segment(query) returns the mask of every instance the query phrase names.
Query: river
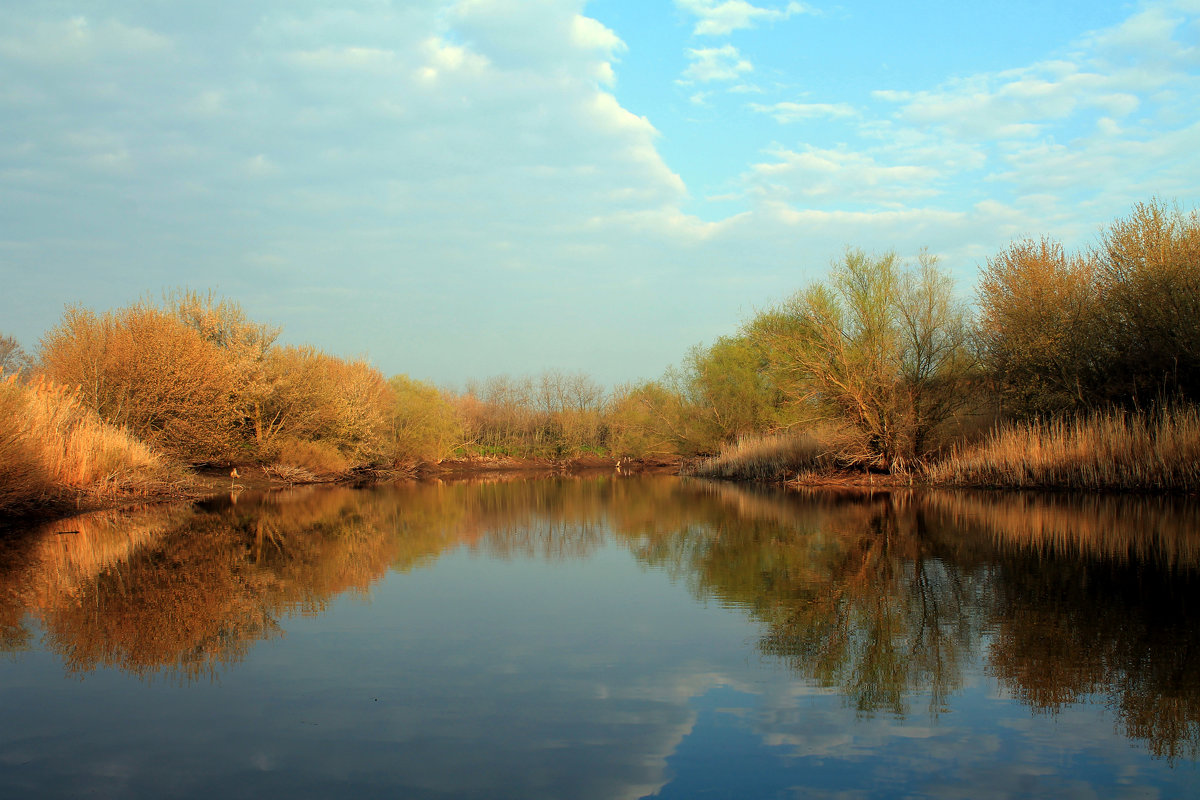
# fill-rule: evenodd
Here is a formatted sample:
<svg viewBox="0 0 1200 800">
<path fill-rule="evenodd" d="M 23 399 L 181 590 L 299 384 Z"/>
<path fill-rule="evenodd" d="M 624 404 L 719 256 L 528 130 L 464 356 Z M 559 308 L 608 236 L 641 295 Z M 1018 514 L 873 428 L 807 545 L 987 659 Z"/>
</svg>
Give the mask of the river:
<svg viewBox="0 0 1200 800">
<path fill-rule="evenodd" d="M 402 484 L 360 489 L 319 487 L 77 517 L 29 529 L 7 529 L 0 545 L 0 797 L 778 798 L 785 797 L 1191 797 L 1200 791 L 1200 505 L 1196 500 L 929 492 L 788 493 L 661 476 L 604 476 Z"/>
</svg>

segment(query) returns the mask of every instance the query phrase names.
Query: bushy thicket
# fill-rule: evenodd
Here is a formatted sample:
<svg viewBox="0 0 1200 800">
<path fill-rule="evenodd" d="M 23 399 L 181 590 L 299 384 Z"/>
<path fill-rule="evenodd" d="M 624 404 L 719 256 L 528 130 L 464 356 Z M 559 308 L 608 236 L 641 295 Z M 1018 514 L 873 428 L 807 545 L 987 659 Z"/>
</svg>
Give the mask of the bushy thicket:
<svg viewBox="0 0 1200 800">
<path fill-rule="evenodd" d="M 341 471 L 353 465 L 386 462 L 401 455 L 388 435 L 395 397 L 383 376 L 366 362 L 335 357 L 309 347 L 284 347 L 274 344 L 279 330 L 250 321 L 236 303 L 190 292 L 178 292 L 159 304 L 144 302 L 101 314 L 77 307 L 68 308 L 61 322 L 42 339 L 40 371 L 49 381 L 77 388 L 79 400 L 107 423 L 118 426 L 177 460 L 193 463 L 215 461 L 289 461 L 317 473 Z"/>
<path fill-rule="evenodd" d="M 1017 240 L 983 265 L 975 317 L 957 300 L 950 279 L 928 258 L 906 268 L 890 252 L 876 257 L 851 249 L 829 276 L 747 322 L 737 339 L 759 355 L 757 371 L 721 370 L 721 378 L 742 387 L 742 412 L 754 404 L 752 386 L 775 393 L 776 409 L 756 423 L 761 447 L 741 433 L 723 436 L 722 471 L 752 473 L 764 455 L 785 452 L 778 433 L 791 429 L 822 440 L 817 450 L 828 463 L 905 471 L 910 465 L 951 456 L 927 472 L 934 479 L 961 483 L 1178 489 L 1195 483 L 1187 461 L 1200 447 L 1191 419 L 1200 395 L 1200 216 L 1152 200 L 1106 227 L 1095 246 L 1073 253 L 1051 238 Z M 712 429 L 698 435 L 682 421 L 698 419 L 699 396 L 654 384 L 634 393 L 647 428 L 713 449 Z M 989 419 L 1008 426 L 977 446 L 963 440 L 965 429 L 986 429 Z"/>
<path fill-rule="evenodd" d="M 1156 201 L 1137 205 L 1129 216 L 1117 220 L 1104 231 L 1097 246 L 1074 254 L 1052 239 L 1016 241 L 985 264 L 980 282 L 978 331 L 981 359 L 1009 413 L 1022 418 L 1100 410 L 1110 407 L 1147 408 L 1162 400 L 1200 402 L 1200 215 L 1183 213 Z"/>
</svg>

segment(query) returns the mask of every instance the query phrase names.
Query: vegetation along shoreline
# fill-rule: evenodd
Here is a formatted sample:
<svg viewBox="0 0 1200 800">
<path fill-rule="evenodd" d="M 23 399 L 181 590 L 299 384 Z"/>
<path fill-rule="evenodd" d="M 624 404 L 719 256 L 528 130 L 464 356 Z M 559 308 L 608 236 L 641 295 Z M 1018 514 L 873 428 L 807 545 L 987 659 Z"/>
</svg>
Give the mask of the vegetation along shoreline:
<svg viewBox="0 0 1200 800">
<path fill-rule="evenodd" d="M 252 484 L 256 487 L 508 470 L 657 469 L 713 478 L 811 485 L 865 481 L 879 484 L 1195 494 L 1200 480 L 1200 216 L 1152 199 L 1104 228 L 1093 246 L 1075 253 L 1050 238 L 1016 240 L 983 263 L 973 301 L 961 299 L 947 271 L 927 252 L 911 260 L 848 248 L 826 277 L 745 321 L 735 334 L 695 348 L 660 378 L 604 389 L 585 374 L 554 371 L 527 377 L 496 376 L 452 390 L 401 375 L 388 378 L 364 360 L 337 357 L 310 346 L 280 346 L 278 328 L 250 320 L 234 301 L 185 289 L 105 313 L 72 306 L 30 354 L 10 337 L 0 336 L 0 514 L 11 518 L 166 499 L 188 499 Z"/>
</svg>

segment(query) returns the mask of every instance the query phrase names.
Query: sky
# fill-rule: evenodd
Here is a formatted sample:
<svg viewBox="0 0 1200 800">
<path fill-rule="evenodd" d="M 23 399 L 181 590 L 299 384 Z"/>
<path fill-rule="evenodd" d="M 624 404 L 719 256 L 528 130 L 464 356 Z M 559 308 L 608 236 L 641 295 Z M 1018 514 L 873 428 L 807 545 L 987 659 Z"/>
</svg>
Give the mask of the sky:
<svg viewBox="0 0 1200 800">
<path fill-rule="evenodd" d="M 1090 245 L 1104 225 L 1154 196 L 1192 210 L 1200 201 L 1200 0 L 1010 2 L 788 2 L 784 0 L 291 0 L 180 2 L 173 0 L 0 0 L 0 330 L 32 350 L 72 303 L 102 312 L 185 286 L 236 300 L 253 319 L 283 326 L 281 341 L 368 359 L 387 375 L 403 373 L 453 388 L 490 375 L 582 370 L 606 385 L 658 376 L 692 347 L 735 332 L 749 316 L 823 276 L 848 246 L 911 257 L 924 248 L 937 255 L 968 300 L 984 260 L 1018 237 L 1051 235 L 1075 248 Z"/>
</svg>

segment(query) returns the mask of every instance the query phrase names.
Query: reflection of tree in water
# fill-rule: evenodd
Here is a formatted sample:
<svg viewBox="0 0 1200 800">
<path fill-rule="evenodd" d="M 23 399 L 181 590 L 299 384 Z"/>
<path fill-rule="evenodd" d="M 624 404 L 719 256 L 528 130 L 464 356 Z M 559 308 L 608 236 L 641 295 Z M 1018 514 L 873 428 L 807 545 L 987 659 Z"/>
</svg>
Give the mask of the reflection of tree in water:
<svg viewBox="0 0 1200 800">
<path fill-rule="evenodd" d="M 736 504 L 740 514 L 730 515 L 728 502 L 708 508 L 711 515 L 700 525 L 697 519 L 672 542 L 658 542 L 642 552 L 651 561 L 686 560 L 699 594 L 749 609 L 766 625 L 760 649 L 825 687 L 838 689 L 859 712 L 906 713 L 905 695 L 917 692 L 928 694 L 931 713 L 944 708 L 948 695 L 960 685 L 963 665 L 978 634 L 980 592 L 986 581 L 983 572 L 965 573 L 931 554 L 917 507 L 901 495 L 829 496 L 799 499 L 762 495 L 753 504 L 748 496 L 732 496 L 727 487 L 712 486 L 712 493 Z M 757 516 L 743 516 L 752 507 Z"/>
<path fill-rule="evenodd" d="M 142 675 L 166 672 L 186 681 L 213 674 L 219 666 L 240 660 L 255 642 L 278 633 L 282 614 L 322 612 L 331 598 L 347 591 L 365 593 L 389 568 L 403 572 L 430 563 L 449 548 L 468 546 L 498 557 L 579 558 L 605 542 L 604 510 L 615 502 L 613 481 L 562 480 L 497 484 L 414 484 L 359 491 L 335 488 L 305 489 L 199 508 L 156 508 L 140 514 L 94 514 L 67 520 L 24 536 L 0 540 L 0 645 L 13 652 L 26 646 L 31 635 L 21 622 L 28 611 L 41 620 L 47 645 L 61 654 L 69 671 L 81 673 L 100 666 L 113 666 Z M 653 492 L 658 484 L 645 483 L 642 490 Z"/>
<path fill-rule="evenodd" d="M 1200 750 L 1200 640 L 1194 624 L 1194 603 L 1200 584 L 1195 573 L 1181 574 L 1146 565 L 1115 561 L 1080 563 L 1048 553 L 1038 558 L 1037 569 L 1030 569 L 1029 556 L 1007 558 L 1002 562 L 999 599 L 995 611 L 997 634 L 990 651 L 990 669 L 1016 695 L 1035 709 L 1054 712 L 1093 693 L 1104 696 L 1129 737 L 1146 741 L 1154 755 L 1173 759 L 1181 755 L 1194 758 Z"/>
<path fill-rule="evenodd" d="M 1195 505 L 1119 499 L 1044 500 L 1015 495 L 930 494 L 788 495 L 663 477 L 400 485 L 372 490 L 298 490 L 221 508 L 156 508 L 139 515 L 90 515 L 40 532 L 0 541 L 0 647 L 9 651 L 29 646 L 26 612 L 40 620 L 48 643 L 74 672 L 111 665 L 143 675 L 165 672 L 190 681 L 243 657 L 254 643 L 278 632 L 286 614 L 319 612 L 341 592 L 366 592 L 388 569 L 405 571 L 428 564 L 450 549 L 464 547 L 502 558 L 585 558 L 613 536 L 643 562 L 666 570 L 700 596 L 745 610 L 764 625 L 759 648 L 806 678 L 842 693 L 859 713 L 906 713 L 910 697 L 925 695 L 931 714 L 945 709 L 969 662 L 980 656 L 1011 694 L 1036 709 L 1052 712 L 1091 695 L 1106 697 L 1125 733 L 1163 757 L 1196 756 L 1200 733 L 1200 631 L 1189 621 L 1199 592 L 1200 532 Z M 984 629 L 991 641 L 985 654 L 978 651 Z"/>
<path fill-rule="evenodd" d="M 990 671 L 1018 698 L 1035 709 L 1051 712 L 1095 694 L 1105 698 L 1127 736 L 1144 742 L 1159 757 L 1196 757 L 1200 740 L 1200 629 L 1191 622 L 1200 594 L 1200 528 L 1196 503 L 1134 498 L 1036 498 L 1014 495 L 937 494 L 919 497 L 902 493 L 840 498 L 818 494 L 806 499 L 740 490 L 726 485 L 701 486 L 706 499 L 689 501 L 689 514 L 673 531 L 660 526 L 634 546 L 640 557 L 687 576 L 697 594 L 748 609 L 766 625 L 759 649 L 786 661 L 799 674 L 841 692 L 858 711 L 904 713 L 906 695 L 927 694 L 931 712 L 945 707 L 969 659 L 984 655 Z M 985 654 L 976 652 L 984 630 L 991 641 Z"/>
<path fill-rule="evenodd" d="M 384 540 L 366 526 L 355 492 L 341 491 L 308 493 L 217 513 L 199 511 L 161 532 L 114 564 L 105 565 L 67 591 L 49 599 L 39 609 L 49 646 L 61 653 L 70 671 L 83 672 L 100 665 L 115 666 L 143 675 L 165 670 L 188 680 L 212 673 L 218 665 L 240 660 L 254 642 L 278 633 L 280 613 L 321 611 L 331 594 L 348 590 L 366 591 L 372 578 L 382 573 L 396 554 L 380 547 Z"/>
<path fill-rule="evenodd" d="M 929 499 L 962 533 L 992 540 L 996 547 L 996 591 L 990 611 L 995 632 L 988 654 L 989 670 L 1016 696 L 1036 710 L 1051 713 L 1091 696 L 1103 697 L 1128 737 L 1146 742 L 1153 755 L 1173 759 L 1200 755 L 1200 629 L 1195 624 L 1195 608 L 1200 595 L 1198 507 L 1193 503 L 1150 498 L 993 496 L 937 495 Z"/>
</svg>

